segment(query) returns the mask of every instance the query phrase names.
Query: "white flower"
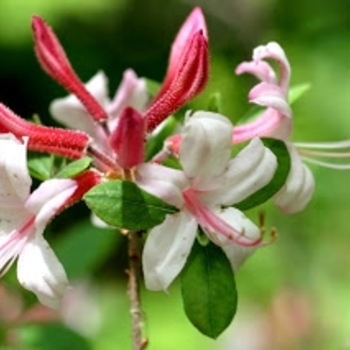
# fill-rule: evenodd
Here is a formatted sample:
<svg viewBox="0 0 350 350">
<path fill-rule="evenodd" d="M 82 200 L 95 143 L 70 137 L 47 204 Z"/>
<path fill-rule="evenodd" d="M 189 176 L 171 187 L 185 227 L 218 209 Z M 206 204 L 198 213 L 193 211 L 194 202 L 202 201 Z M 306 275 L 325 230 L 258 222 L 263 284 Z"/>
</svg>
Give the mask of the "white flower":
<svg viewBox="0 0 350 350">
<path fill-rule="evenodd" d="M 61 264 L 43 236 L 43 232 L 47 224 L 53 217 L 66 203 L 77 188 L 76 181 L 68 179 L 53 179 L 42 183 L 40 187 L 30 194 L 31 179 L 26 166 L 26 142 L 22 143 L 10 134 L 0 135 L 0 265 L 0 272 L 4 275 L 18 256 L 17 274 L 19 282 L 27 289 L 36 294 L 41 303 L 47 306 L 55 308 L 59 306 L 60 299 L 68 286 L 67 276 Z"/>
<path fill-rule="evenodd" d="M 232 126 L 228 119 L 218 114 L 206 112 L 197 112 L 187 120 L 183 132 L 183 139 L 180 149 L 179 158 L 183 171 L 172 169 L 156 164 L 144 164 L 138 167 L 137 183 L 140 187 L 181 210 L 178 214 L 167 216 L 164 222 L 151 230 L 145 244 L 143 255 L 143 265 L 146 287 L 152 290 L 166 289 L 179 273 L 186 261 L 197 233 L 198 225 L 213 242 L 224 247 L 233 268 L 237 268 L 261 241 L 261 234 L 258 228 L 238 210 L 234 208 L 223 208 L 239 202 L 267 184 L 272 178 L 277 166 L 276 158 L 271 151 L 264 147 L 260 139 L 255 139 L 233 159 L 231 159 L 231 150 Z"/>
</svg>

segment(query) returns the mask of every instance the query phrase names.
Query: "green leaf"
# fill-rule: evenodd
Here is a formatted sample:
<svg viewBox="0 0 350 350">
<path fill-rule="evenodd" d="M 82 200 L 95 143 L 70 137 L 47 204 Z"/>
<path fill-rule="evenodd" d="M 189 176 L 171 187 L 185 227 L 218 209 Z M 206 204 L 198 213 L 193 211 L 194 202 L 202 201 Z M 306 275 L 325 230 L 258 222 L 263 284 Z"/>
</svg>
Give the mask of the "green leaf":
<svg viewBox="0 0 350 350">
<path fill-rule="evenodd" d="M 201 246 L 196 240 L 184 269 L 181 274 L 181 288 L 184 307 L 186 315 L 194 326 L 205 335 L 212 338 L 217 338 L 229 325 L 233 319 L 237 308 L 237 291 L 233 272 L 229 261 L 222 249 L 211 243 L 205 246 Z"/>
<path fill-rule="evenodd" d="M 280 190 L 280 189 L 285 183 L 289 173 L 290 169 L 290 157 L 289 152 L 284 142 L 280 140 L 269 138 L 263 138 L 262 140 L 265 146 L 269 148 L 275 155 L 277 159 L 278 166 L 273 178 L 269 183 L 259 190 L 250 196 L 239 203 L 233 206 L 241 210 L 247 210 L 257 206 L 263 203 L 272 197 L 276 193 Z"/>
<path fill-rule="evenodd" d="M 92 161 L 92 159 L 88 157 L 84 157 L 84 158 L 79 159 L 70 163 L 61 169 L 55 176 L 55 177 L 60 178 L 72 178 L 87 169 L 90 165 Z"/>
<path fill-rule="evenodd" d="M 220 92 L 215 92 L 217 93 L 214 93 L 209 96 L 208 111 L 214 112 L 217 113 L 222 113 L 222 96 Z"/>
<path fill-rule="evenodd" d="M 28 157 L 28 168 L 31 176 L 42 181 L 44 181 L 51 178 L 53 172 L 54 162 L 54 157 L 55 156 L 46 154 L 40 153 L 30 153 Z"/>
<path fill-rule="evenodd" d="M 307 83 L 302 83 L 304 84 L 299 84 L 291 87 L 289 91 L 289 102 L 291 105 L 297 101 L 299 99 L 311 88 L 311 84 Z"/>
<path fill-rule="evenodd" d="M 134 182 L 116 180 L 112 180 L 98 185 L 91 189 L 84 197 L 87 205 L 95 214 L 107 223 L 114 226 L 130 230 L 142 230 L 151 228 L 163 222 L 167 214 L 172 214 L 178 211 L 176 208 L 165 203 L 159 199 L 142 190 Z"/>
</svg>

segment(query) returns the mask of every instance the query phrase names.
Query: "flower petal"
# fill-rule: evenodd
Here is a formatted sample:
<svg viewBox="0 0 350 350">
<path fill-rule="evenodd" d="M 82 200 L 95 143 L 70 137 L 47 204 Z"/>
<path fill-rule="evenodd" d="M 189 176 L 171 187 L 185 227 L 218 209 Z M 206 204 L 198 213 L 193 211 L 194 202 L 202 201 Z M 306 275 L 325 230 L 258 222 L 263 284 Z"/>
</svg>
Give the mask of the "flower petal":
<svg viewBox="0 0 350 350">
<path fill-rule="evenodd" d="M 136 179 L 137 185 L 144 190 L 161 199 L 167 203 L 175 206 L 180 209 L 183 204 L 182 192 L 188 184 L 187 180 L 182 171 L 174 169 L 168 168 L 158 164 L 147 163 L 139 166 L 138 165 Z"/>
<path fill-rule="evenodd" d="M 258 240 L 261 235 L 259 228 L 254 224 L 240 211 L 234 208 L 228 208 L 217 214 L 229 224 L 237 228 L 244 233 L 245 237 L 246 237 L 253 241 Z M 230 261 L 232 268 L 236 272 L 243 263 L 256 249 L 256 247 L 246 247 L 232 243 L 223 245 L 223 249 L 228 257 Z M 219 239 L 223 239 L 220 235 Z"/>
<path fill-rule="evenodd" d="M 314 192 L 315 185 L 313 175 L 307 166 L 303 162 L 295 147 L 291 143 L 287 144 L 291 158 L 291 169 L 285 184 L 281 189 L 274 197 L 274 203 L 284 212 L 288 214 L 296 213 L 302 211 L 310 201 Z"/>
<path fill-rule="evenodd" d="M 181 212 L 174 215 L 168 215 L 165 221 L 160 225 L 152 229 L 147 238 L 143 253 L 143 268 L 146 287 L 151 290 L 166 290 L 168 287 L 181 271 L 185 264 L 192 247 L 197 231 L 197 224 L 194 218 L 186 212 Z"/>
<path fill-rule="evenodd" d="M 276 75 L 274 71 L 271 66 L 267 63 L 263 61 L 253 61 L 249 62 L 243 62 L 237 66 L 235 72 L 238 76 L 242 74 L 247 73 L 251 74 L 255 76 L 260 80 L 267 83 L 276 84 Z"/>
<path fill-rule="evenodd" d="M 141 113 L 145 111 L 149 96 L 147 89 L 146 83 L 145 79 L 138 77 L 135 72 L 131 69 L 127 69 L 123 74 L 123 78 L 111 103 L 107 107 L 107 111 L 112 118 L 108 121 L 109 128 L 111 131 L 114 130 L 118 117 L 122 110 L 126 107 L 132 107 Z"/>
<path fill-rule="evenodd" d="M 271 42 L 266 45 L 259 46 L 254 49 L 253 56 L 253 61 L 258 61 L 268 59 L 273 59 L 279 63 L 281 72 L 280 77 L 280 81 L 279 85 L 286 93 L 288 90 L 291 72 L 291 70 L 289 62 L 282 47 L 276 42 Z"/>
<path fill-rule="evenodd" d="M 217 189 L 210 192 L 211 193 L 201 195 L 202 200 L 207 203 L 210 201 L 226 206 L 230 206 L 246 198 L 270 182 L 277 168 L 277 161 L 275 155 L 267 148 L 263 144 L 260 139 L 255 138 L 233 159 L 229 162 L 227 170 L 216 182 Z"/>
<path fill-rule="evenodd" d="M 249 93 L 249 102 L 257 104 L 266 107 L 270 107 L 280 112 L 283 116 L 291 118 L 292 116 L 292 112 L 290 107 L 287 101 L 287 97 L 281 88 L 276 85 L 265 83 L 264 82 L 255 86 Z"/>
<path fill-rule="evenodd" d="M 57 121 L 70 128 L 87 132 L 89 135 L 94 136 L 95 124 L 85 107 L 76 96 L 71 94 L 63 98 L 55 99 L 50 106 L 50 112 L 53 118 Z M 103 72 L 99 70 L 85 85 L 85 87 L 91 94 L 102 106 L 106 106 L 109 102 L 108 97 L 107 78 Z"/>
<path fill-rule="evenodd" d="M 78 186 L 74 180 L 68 179 L 52 179 L 42 183 L 31 195 L 25 204 L 25 208 L 32 213 L 36 214 L 35 225 L 37 229 L 43 231 L 48 222 L 54 217 L 75 191 Z"/>
<path fill-rule="evenodd" d="M 192 188 L 199 190 L 205 190 L 207 186 L 211 186 L 215 177 L 223 173 L 230 158 L 231 152 L 231 142 L 233 127 L 229 120 L 217 113 L 205 112 L 200 111 L 193 114 L 186 122 L 183 131 L 183 137 L 179 152 L 180 160 L 186 175 L 192 182 Z"/>
<path fill-rule="evenodd" d="M 31 183 L 31 179 L 28 172 L 27 166 L 26 147 L 27 141 L 23 142 L 18 141 L 12 134 L 4 134 L 0 136 L 0 209 L 3 203 L 7 207 L 11 204 L 13 207 L 20 206 L 22 203 L 29 195 Z"/>
<path fill-rule="evenodd" d="M 37 235 L 35 239 L 27 243 L 19 256 L 17 268 L 17 277 L 22 286 L 36 294 L 40 302 L 45 305 L 52 308 L 58 308 L 60 303 L 61 298 L 67 289 L 68 283 L 67 277 L 63 267 L 50 247 L 45 239 L 41 235 Z"/>
</svg>

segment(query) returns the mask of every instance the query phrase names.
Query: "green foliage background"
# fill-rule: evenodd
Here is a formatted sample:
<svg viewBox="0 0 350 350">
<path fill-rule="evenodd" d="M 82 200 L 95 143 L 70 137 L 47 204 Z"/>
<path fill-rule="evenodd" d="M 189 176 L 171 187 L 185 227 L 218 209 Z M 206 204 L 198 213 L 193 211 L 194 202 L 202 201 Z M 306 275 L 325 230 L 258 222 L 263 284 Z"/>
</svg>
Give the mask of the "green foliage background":
<svg viewBox="0 0 350 350">
<path fill-rule="evenodd" d="M 275 40 L 284 47 L 293 68 L 292 84 L 310 82 L 311 90 L 294 105 L 295 128 L 292 139 L 299 141 L 318 141 L 350 139 L 350 41 L 350 12 L 344 10 L 348 3 L 344 0 L 327 1 L 227 0 L 167 0 L 74 0 L 0 0 L 0 100 L 26 119 L 37 113 L 46 124 L 52 124 L 48 111 L 49 102 L 66 93 L 41 71 L 33 53 L 30 26 L 31 16 L 35 14 L 43 17 L 53 26 L 78 74 L 85 81 L 102 68 L 110 79 L 111 96 L 117 87 L 124 69 L 131 67 L 140 75 L 159 81 L 164 76 L 169 48 L 179 26 L 195 5 L 201 5 L 207 18 L 210 36 L 212 71 L 210 83 L 204 94 L 192 103 L 193 108 L 201 107 L 212 92 L 222 90 L 224 112 L 235 122 L 248 110 L 246 95 L 255 80 L 248 77 L 236 77 L 233 73 L 235 66 L 243 60 L 250 60 L 252 50 L 255 46 Z M 285 217 L 269 204 L 264 206 L 267 228 L 276 227 L 280 236 L 274 244 L 257 252 L 242 268 L 236 277 L 240 297 L 237 319 L 216 343 L 204 337 L 192 327 L 183 312 L 177 283 L 170 288 L 169 294 L 143 292 L 147 336 L 150 340 L 149 350 L 196 349 L 278 350 L 289 349 L 345 349 L 349 346 L 350 312 L 350 237 L 349 233 L 350 173 L 312 167 L 316 181 L 316 193 L 307 210 L 301 214 Z M 82 204 L 70 209 L 52 223 L 46 235 L 61 258 L 76 290 L 83 289 L 88 301 L 77 309 L 76 314 L 81 316 L 80 327 L 70 328 L 66 312 L 53 324 L 37 326 L 31 322 L 12 329 L 0 307 L 0 337 L 6 345 L 11 334 L 9 349 L 51 349 L 102 350 L 130 348 L 130 332 L 125 270 L 126 266 L 125 238 L 117 233 L 101 230 L 92 232 L 87 209 Z M 26 305 L 33 305 L 35 298 L 17 286 L 14 266 L 2 282 L 17 298 L 22 292 Z M 73 296 L 68 308 L 84 298 Z M 257 210 L 249 213 L 257 221 Z"/>
</svg>

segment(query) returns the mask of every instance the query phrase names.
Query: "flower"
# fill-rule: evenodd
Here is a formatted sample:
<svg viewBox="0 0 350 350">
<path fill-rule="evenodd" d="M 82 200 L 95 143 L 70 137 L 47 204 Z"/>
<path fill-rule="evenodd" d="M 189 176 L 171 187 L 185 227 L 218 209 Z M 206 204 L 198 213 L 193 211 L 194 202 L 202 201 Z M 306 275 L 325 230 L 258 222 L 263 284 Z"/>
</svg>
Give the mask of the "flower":
<svg viewBox="0 0 350 350">
<path fill-rule="evenodd" d="M 44 230 L 49 221 L 65 207 L 81 199 L 85 192 L 100 181 L 100 175 L 92 170 L 80 175 L 75 179 L 52 179 L 44 182 L 30 195 L 31 180 L 26 165 L 26 149 L 28 140 L 20 141 L 10 134 L 0 135 L 0 149 L 5 150 L 0 153 L 0 270 L 3 276 L 18 256 L 17 277 L 22 286 L 36 294 L 41 303 L 50 307 L 57 308 L 61 298 L 68 285 L 67 276 L 61 264 L 43 236 Z"/>
<path fill-rule="evenodd" d="M 138 167 L 136 181 L 140 187 L 179 209 L 179 213 L 167 216 L 164 222 L 151 230 L 145 244 L 143 255 L 143 265 L 146 287 L 152 290 L 166 289 L 182 269 L 189 254 L 199 226 L 215 244 L 223 246 L 235 270 L 259 244 L 262 238 L 258 228 L 238 210 L 229 206 L 239 202 L 265 185 L 272 179 L 277 166 L 276 158 L 262 143 L 259 139 L 252 140 L 235 158 L 231 160 L 231 138 L 233 128 L 229 120 L 218 114 L 207 112 L 197 112 L 187 120 L 182 134 L 183 138 L 179 154 L 179 159 L 183 170 L 170 169 L 158 164 L 143 164 Z"/>
<path fill-rule="evenodd" d="M 292 112 L 288 102 L 288 92 L 291 72 L 290 65 L 284 51 L 278 43 L 271 42 L 266 45 L 257 47 L 253 53 L 253 61 L 241 63 L 236 69 L 236 74 L 250 73 L 254 75 L 262 81 L 255 86 L 249 93 L 249 101 L 258 105 L 266 107 L 266 110 L 255 120 L 235 127 L 232 140 L 233 143 L 237 143 L 251 139 L 255 137 L 272 137 L 285 141 L 289 151 L 291 159 L 291 169 L 285 184 L 274 197 L 274 203 L 284 212 L 289 214 L 298 212 L 303 210 L 312 198 L 315 185 L 313 176 L 310 170 L 302 161 L 298 152 L 293 144 L 289 140 L 292 130 Z M 277 62 L 280 67 L 280 78 L 278 82 L 274 71 L 270 64 L 264 60 L 271 59 Z"/>
<path fill-rule="evenodd" d="M 116 125 L 115 119 L 124 107 L 131 107 L 145 109 L 146 97 L 145 83 L 143 79 L 138 79 L 132 70 L 127 70 L 124 75 L 124 79 L 113 101 L 109 103 L 106 91 L 106 80 L 102 72 L 91 80 L 87 86 L 83 85 L 75 73 L 58 39 L 52 29 L 39 17 L 35 16 L 32 23 L 35 43 L 35 51 L 40 64 L 47 73 L 76 97 L 54 102 L 51 108 L 54 116 L 63 123 L 87 132 L 94 137 L 99 134 L 98 143 L 105 143 L 108 133 L 113 131 Z M 158 93 L 145 111 L 144 115 L 149 133 L 155 129 L 161 122 L 200 92 L 206 84 L 208 76 L 209 65 L 206 24 L 201 9 L 197 7 L 192 12 L 182 26 L 172 46 L 168 70 L 163 85 Z M 77 120 L 71 121 L 67 116 L 70 109 Z M 85 108 L 85 111 L 80 108 L 82 104 Z M 80 101 L 81 105 L 77 104 L 77 99 Z"/>
</svg>

